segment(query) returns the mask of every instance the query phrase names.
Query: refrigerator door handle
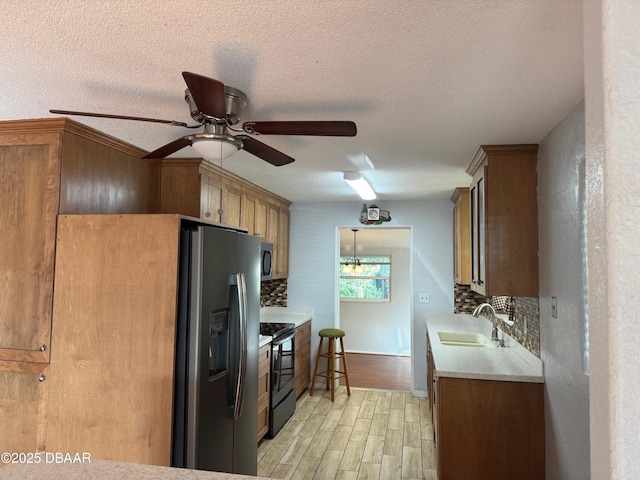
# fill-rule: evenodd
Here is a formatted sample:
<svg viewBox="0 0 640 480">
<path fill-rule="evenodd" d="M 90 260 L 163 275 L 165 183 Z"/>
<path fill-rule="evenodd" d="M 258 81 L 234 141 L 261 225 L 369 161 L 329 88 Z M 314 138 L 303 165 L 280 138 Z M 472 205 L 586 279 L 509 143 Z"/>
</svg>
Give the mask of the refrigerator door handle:
<svg viewBox="0 0 640 480">
<path fill-rule="evenodd" d="M 236 273 L 236 280 L 239 317 L 240 349 L 240 359 L 239 363 L 235 398 L 234 407 L 234 419 L 238 419 L 241 415 L 243 410 L 245 386 L 246 370 L 248 349 L 247 340 L 247 294 L 246 283 L 244 273 Z"/>
</svg>

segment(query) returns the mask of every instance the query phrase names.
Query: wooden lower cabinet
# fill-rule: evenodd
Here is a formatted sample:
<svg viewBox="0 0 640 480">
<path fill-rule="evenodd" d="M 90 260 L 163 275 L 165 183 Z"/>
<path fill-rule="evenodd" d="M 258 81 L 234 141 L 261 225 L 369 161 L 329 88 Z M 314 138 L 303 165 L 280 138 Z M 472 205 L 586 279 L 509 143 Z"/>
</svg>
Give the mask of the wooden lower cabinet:
<svg viewBox="0 0 640 480">
<path fill-rule="evenodd" d="M 257 437 L 258 443 L 269 430 L 269 414 L 270 392 L 270 373 L 271 351 L 271 343 L 263 346 L 259 349 L 258 389 L 258 432 Z"/>
<path fill-rule="evenodd" d="M 436 377 L 434 381 L 435 395 L 433 402 L 434 426 L 436 438 L 436 452 L 438 467 L 438 479 L 443 480 L 499 480 L 503 479 L 536 480 L 544 479 L 545 472 L 544 459 L 544 416 L 543 383 L 535 383 Z"/>
<path fill-rule="evenodd" d="M 295 360 L 295 382 L 296 396 L 300 397 L 304 391 L 308 388 L 310 381 L 310 359 L 311 337 L 311 321 L 307 321 L 296 328 L 295 347 L 294 362 Z"/>
</svg>

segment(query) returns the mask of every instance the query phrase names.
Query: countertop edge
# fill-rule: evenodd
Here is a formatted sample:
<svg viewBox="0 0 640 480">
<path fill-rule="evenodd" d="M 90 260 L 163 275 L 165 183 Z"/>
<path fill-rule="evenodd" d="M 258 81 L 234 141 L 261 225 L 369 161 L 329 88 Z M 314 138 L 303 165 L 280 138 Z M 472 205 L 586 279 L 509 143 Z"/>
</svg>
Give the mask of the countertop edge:
<svg viewBox="0 0 640 480">
<path fill-rule="evenodd" d="M 507 348 L 467 350 L 471 347 L 460 347 L 442 346 L 435 341 L 438 331 L 444 328 L 454 331 L 471 331 L 488 334 L 491 329 L 491 322 L 484 317 L 476 318 L 466 314 L 440 313 L 428 313 L 426 327 L 434 360 L 435 373 L 438 377 L 459 378 L 534 383 L 544 383 L 543 365 L 541 360 L 527 350 L 512 338 L 501 331 L 500 336 L 504 336 Z M 509 367 L 514 371 L 509 373 Z M 442 368 L 438 369 L 438 362 Z M 455 353 L 455 358 L 451 355 Z M 507 355 L 503 358 L 498 357 Z"/>
</svg>

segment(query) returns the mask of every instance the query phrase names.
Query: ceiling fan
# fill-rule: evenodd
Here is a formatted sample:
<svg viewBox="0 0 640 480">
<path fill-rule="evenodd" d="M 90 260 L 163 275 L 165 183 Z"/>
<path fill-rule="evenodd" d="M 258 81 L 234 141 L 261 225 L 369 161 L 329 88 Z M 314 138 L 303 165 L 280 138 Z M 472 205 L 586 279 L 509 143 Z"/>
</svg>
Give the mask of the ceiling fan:
<svg viewBox="0 0 640 480">
<path fill-rule="evenodd" d="M 357 132 L 355 123 L 351 121 L 278 121 L 244 122 L 239 129 L 233 126 L 239 123 L 241 110 L 247 105 L 247 97 L 242 91 L 225 85 L 220 81 L 190 72 L 181 72 L 188 87 L 185 91 L 185 100 L 189 106 L 191 117 L 199 124 L 190 126 L 182 122 L 150 118 L 60 110 L 49 110 L 55 114 L 74 115 L 131 120 L 160 123 L 189 128 L 203 127 L 203 132 L 184 136 L 173 141 L 147 154 L 142 158 L 163 158 L 187 146 L 191 146 L 206 159 L 219 160 L 227 158 L 242 149 L 262 159 L 275 166 L 281 166 L 294 162 L 293 158 L 255 139 L 254 135 L 297 135 L 320 136 L 355 136 Z"/>
</svg>

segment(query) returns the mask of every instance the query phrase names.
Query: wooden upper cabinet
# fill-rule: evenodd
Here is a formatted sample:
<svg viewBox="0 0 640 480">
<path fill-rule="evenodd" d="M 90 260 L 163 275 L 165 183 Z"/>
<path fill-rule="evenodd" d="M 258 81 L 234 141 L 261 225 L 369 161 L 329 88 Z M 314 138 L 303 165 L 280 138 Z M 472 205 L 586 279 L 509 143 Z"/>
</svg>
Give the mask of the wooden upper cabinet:
<svg viewBox="0 0 640 480">
<path fill-rule="evenodd" d="M 279 215 L 279 229 L 277 249 L 277 278 L 284 278 L 288 277 L 289 265 L 289 244 L 290 222 L 290 215 L 288 207 L 283 206 L 280 210 Z"/>
<path fill-rule="evenodd" d="M 220 214 L 222 203 L 222 186 L 218 178 L 208 175 L 203 175 L 201 185 L 201 198 L 200 213 L 199 217 L 208 221 L 221 223 L 221 214 Z"/>
<path fill-rule="evenodd" d="M 268 211 L 267 206 L 266 197 L 260 196 L 252 189 L 245 187 L 243 197 L 244 204 L 243 209 L 243 227 L 248 229 L 249 234 L 261 236 L 262 241 L 267 241 L 267 217 Z"/>
<path fill-rule="evenodd" d="M 242 206 L 242 200 L 243 194 L 242 187 L 236 183 L 228 179 L 223 179 L 222 184 L 222 206 L 221 223 L 228 225 L 239 227 L 243 227 Z"/>
<path fill-rule="evenodd" d="M 451 199 L 454 204 L 453 213 L 454 279 L 455 283 L 463 285 L 469 285 L 471 281 L 471 244 L 469 188 L 461 187 L 455 189 Z"/>
<path fill-rule="evenodd" d="M 140 158 L 145 152 L 73 121 L 62 118 L 53 119 L 0 122 L 0 230 L 4 233 L 0 245 L 0 287 L 3 291 L 0 301 L 0 360 L 35 362 L 49 362 L 56 231 L 56 216 L 61 213 L 156 213 L 158 208 L 158 192 L 159 170 L 158 165 Z"/>
<path fill-rule="evenodd" d="M 274 244 L 273 278 L 287 278 L 288 272 L 289 207 L 290 202 L 256 185 L 229 172 L 214 166 L 205 160 L 197 158 L 188 159 L 162 159 L 160 213 L 177 213 L 246 229 L 249 234 L 261 236 L 262 241 Z"/>
<path fill-rule="evenodd" d="M 471 253 L 472 269 L 471 288 L 478 293 L 487 296 L 501 295 L 531 297 L 538 297 L 538 241 L 536 179 L 537 145 L 512 145 L 482 146 L 466 170 L 473 178 L 470 188 L 471 239 Z"/>
</svg>

